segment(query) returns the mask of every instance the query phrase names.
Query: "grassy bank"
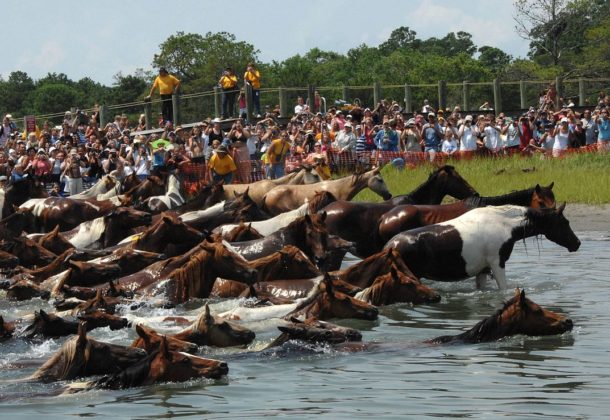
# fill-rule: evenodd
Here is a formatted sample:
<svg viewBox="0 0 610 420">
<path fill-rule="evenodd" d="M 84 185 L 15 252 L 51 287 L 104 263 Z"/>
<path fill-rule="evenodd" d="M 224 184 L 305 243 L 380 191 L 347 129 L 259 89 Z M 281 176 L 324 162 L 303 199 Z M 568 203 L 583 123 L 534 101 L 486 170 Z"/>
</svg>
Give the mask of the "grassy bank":
<svg viewBox="0 0 610 420">
<path fill-rule="evenodd" d="M 610 203 L 610 154 L 587 153 L 587 154 L 574 155 L 560 159 L 548 159 L 542 160 L 538 157 L 527 158 L 517 157 L 502 159 L 476 159 L 469 161 L 448 161 L 481 195 L 488 196 L 500 195 L 515 190 L 529 188 L 538 183 L 545 185 L 555 182 L 554 191 L 558 203 L 564 201 L 571 203 L 596 204 Z M 414 169 L 397 170 L 387 164 L 383 169 L 382 173 L 390 190 L 394 195 L 408 193 L 427 179 L 428 175 L 435 168 L 430 165 L 422 165 Z M 380 201 L 380 197 L 367 189 L 356 196 L 355 200 Z"/>
</svg>

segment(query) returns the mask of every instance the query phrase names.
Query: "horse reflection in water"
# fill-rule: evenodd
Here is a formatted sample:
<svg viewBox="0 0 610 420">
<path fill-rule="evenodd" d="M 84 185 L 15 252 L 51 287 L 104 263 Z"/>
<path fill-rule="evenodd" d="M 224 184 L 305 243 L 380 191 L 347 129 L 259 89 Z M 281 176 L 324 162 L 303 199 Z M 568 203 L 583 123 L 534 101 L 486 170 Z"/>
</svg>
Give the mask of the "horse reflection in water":
<svg viewBox="0 0 610 420">
<path fill-rule="evenodd" d="M 543 308 L 526 297 L 524 290 L 516 289 L 515 296 L 505 303 L 503 307 L 494 314 L 482 320 L 469 330 L 458 335 L 452 336 L 441 336 L 428 341 L 430 343 L 474 343 L 494 341 L 502 338 L 520 334 L 530 336 L 539 336 L 560 334 L 572 330 L 573 326 L 572 320 L 564 316 Z"/>
<path fill-rule="evenodd" d="M 563 215 L 565 204 L 556 209 L 535 209 L 510 205 L 475 209 L 453 220 L 400 233 L 387 242 L 386 247 L 395 247 L 416 276 L 442 281 L 456 281 L 476 276 L 477 287 L 481 288 L 484 284 L 490 269 L 500 289 L 506 289 L 505 264 L 511 254 L 516 241 L 529 237 L 542 234 L 550 240 L 566 248 L 571 252 L 577 251 L 581 243 L 570 227 L 567 219 Z"/>
</svg>

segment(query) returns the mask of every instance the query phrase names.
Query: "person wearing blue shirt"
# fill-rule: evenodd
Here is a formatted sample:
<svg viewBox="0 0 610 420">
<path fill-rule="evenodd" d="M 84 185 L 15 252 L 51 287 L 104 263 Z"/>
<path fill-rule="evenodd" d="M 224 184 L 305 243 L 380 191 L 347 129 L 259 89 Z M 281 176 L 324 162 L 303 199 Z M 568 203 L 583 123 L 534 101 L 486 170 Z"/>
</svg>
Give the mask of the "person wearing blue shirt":
<svg viewBox="0 0 610 420">
<path fill-rule="evenodd" d="M 428 123 L 424 124 L 422 128 L 422 135 L 424 143 L 424 152 L 438 152 L 440 148 L 441 143 L 442 133 L 441 128 L 438 122 L 436 122 L 435 114 L 431 112 L 428 115 Z"/>
<path fill-rule="evenodd" d="M 398 147 L 399 139 L 398 133 L 394 130 L 390 121 L 385 121 L 383 124 L 383 129 L 378 132 L 375 137 L 374 140 L 378 150 L 385 151 L 390 151 L 394 152 L 398 151 Z"/>
<path fill-rule="evenodd" d="M 610 124 L 609 113 L 608 109 L 603 109 L 600 111 L 600 115 L 596 121 L 597 126 L 598 130 L 598 144 L 605 149 L 608 149 L 610 142 Z"/>
</svg>

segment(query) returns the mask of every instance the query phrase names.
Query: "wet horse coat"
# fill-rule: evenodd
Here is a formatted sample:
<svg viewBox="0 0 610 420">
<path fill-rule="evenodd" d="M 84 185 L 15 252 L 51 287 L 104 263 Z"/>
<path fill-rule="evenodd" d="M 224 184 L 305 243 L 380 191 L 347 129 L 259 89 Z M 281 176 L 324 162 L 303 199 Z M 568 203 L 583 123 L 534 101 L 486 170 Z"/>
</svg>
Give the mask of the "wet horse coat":
<svg viewBox="0 0 610 420">
<path fill-rule="evenodd" d="M 392 238 L 385 247 L 393 247 L 397 249 L 406 263 L 416 276 L 443 281 L 454 281 L 477 276 L 477 287 L 482 287 L 486 279 L 487 273 L 491 270 L 499 288 L 503 289 L 507 287 L 505 275 L 505 263 L 509 258 L 515 242 L 528 237 L 543 234 L 550 240 L 567 248 L 571 253 L 580 247 L 580 242 L 570 227 L 563 214 L 564 205 L 557 209 L 535 209 L 524 207 L 507 205 L 495 207 L 487 207 L 475 209 L 453 220 L 400 233 Z"/>
</svg>

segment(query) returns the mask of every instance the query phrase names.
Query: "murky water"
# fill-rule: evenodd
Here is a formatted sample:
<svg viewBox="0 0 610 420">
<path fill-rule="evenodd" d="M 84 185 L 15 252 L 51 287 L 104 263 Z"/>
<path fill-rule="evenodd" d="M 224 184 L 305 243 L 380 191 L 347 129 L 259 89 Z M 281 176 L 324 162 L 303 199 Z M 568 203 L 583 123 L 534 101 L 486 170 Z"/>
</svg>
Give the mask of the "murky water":
<svg viewBox="0 0 610 420">
<path fill-rule="evenodd" d="M 519 243 L 506 267 L 510 287 L 525 287 L 529 298 L 550 309 L 568 314 L 574 321 L 574 331 L 558 336 L 535 338 L 519 336 L 488 344 L 437 346 L 424 345 L 423 340 L 440 335 L 458 333 L 499 308 L 504 300 L 512 296 L 514 290 L 498 291 L 491 282 L 486 290 L 476 291 L 473 280 L 452 284 L 427 282 L 442 293 L 442 303 L 417 306 L 402 304 L 381 308 L 379 321 L 341 321 L 337 323 L 361 329 L 364 341 L 380 343 L 373 350 L 357 353 L 344 353 L 325 347 L 309 348 L 290 346 L 272 353 L 262 353 L 202 348 L 202 354 L 228 361 L 230 369 L 227 379 L 219 381 L 204 380 L 119 391 L 95 391 L 66 396 L 47 396 L 63 385 L 15 384 L 15 379 L 27 376 L 61 345 L 61 340 L 28 343 L 16 340 L 0 345 L 0 413 L 3 418 L 43 416 L 50 418 L 70 415 L 145 418 L 184 416 L 225 418 L 266 416 L 271 415 L 309 417 L 325 414 L 333 417 L 376 416 L 492 417 L 500 416 L 550 418 L 601 417 L 610 410 L 610 313 L 607 303 L 610 299 L 610 232 L 578 232 L 583 244 L 578 252 L 572 254 L 546 240 Z M 277 335 L 273 321 L 248 325 L 256 331 L 257 339 L 248 350 L 259 349 Z M 0 312 L 9 320 L 48 304 L 40 301 L 11 305 L 1 301 Z M 129 344 L 135 334 L 132 330 L 113 332 L 102 328 L 91 333 L 93 337 L 112 342 Z M 170 314 L 197 314 L 196 304 L 188 308 L 139 312 L 131 315 L 149 318 Z M 233 303 L 214 303 L 213 310 L 227 310 Z"/>
</svg>

